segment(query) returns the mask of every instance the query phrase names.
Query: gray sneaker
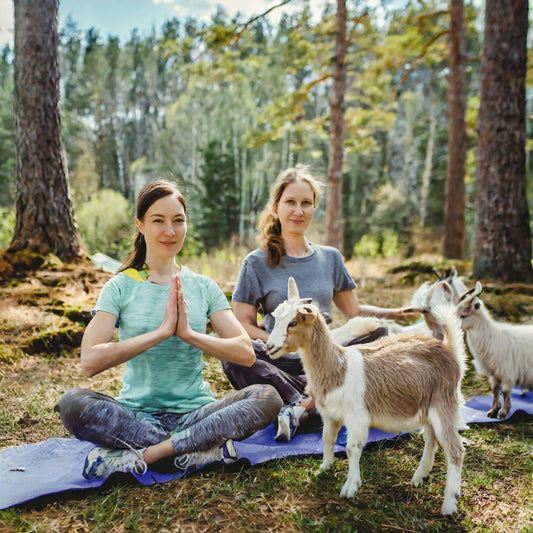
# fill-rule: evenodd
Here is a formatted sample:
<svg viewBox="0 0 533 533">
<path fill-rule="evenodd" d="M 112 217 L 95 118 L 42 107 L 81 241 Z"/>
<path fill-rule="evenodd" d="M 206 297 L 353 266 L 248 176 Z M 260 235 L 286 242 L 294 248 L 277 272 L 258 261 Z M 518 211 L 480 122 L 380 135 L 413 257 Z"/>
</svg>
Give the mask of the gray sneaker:
<svg viewBox="0 0 533 533">
<path fill-rule="evenodd" d="M 147 465 L 143 458 L 142 450 L 126 449 L 115 449 L 100 447 L 96 447 L 91 450 L 87 456 L 82 474 L 88 480 L 106 478 L 110 475 L 115 472 L 144 474 L 147 470 Z"/>
<path fill-rule="evenodd" d="M 221 462 L 225 464 L 229 464 L 237 460 L 238 456 L 231 438 L 221 445 L 206 451 L 194 452 L 183 454 L 174 458 L 174 464 L 178 471 L 185 473 L 195 470 L 214 462 Z"/>
</svg>

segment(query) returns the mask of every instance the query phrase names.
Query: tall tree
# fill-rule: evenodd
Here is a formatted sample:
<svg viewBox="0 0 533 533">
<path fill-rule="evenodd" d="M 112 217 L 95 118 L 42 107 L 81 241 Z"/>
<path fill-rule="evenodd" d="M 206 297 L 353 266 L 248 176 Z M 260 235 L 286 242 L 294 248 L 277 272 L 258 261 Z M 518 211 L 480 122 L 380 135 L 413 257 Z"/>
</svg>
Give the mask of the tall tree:
<svg viewBox="0 0 533 533">
<path fill-rule="evenodd" d="M 28 249 L 41 254 L 52 252 L 64 261 L 73 261 L 83 256 L 80 237 L 73 216 L 67 181 L 67 170 L 61 130 L 61 120 L 59 110 L 59 77 L 57 24 L 58 0 L 15 0 L 15 127 L 17 182 L 16 199 L 16 227 L 8 252 Z"/>
<path fill-rule="evenodd" d="M 222 146 L 219 141 L 210 141 L 204 152 L 204 163 L 201 167 L 199 178 L 197 199 L 202 207 L 195 225 L 202 237 L 205 250 L 209 251 L 214 248 L 221 247 L 228 244 L 233 236 L 238 235 L 239 223 L 239 207 L 240 203 L 239 192 L 235 186 L 234 168 L 235 164 L 233 151 Z"/>
<path fill-rule="evenodd" d="M 337 0 L 337 7 L 335 37 L 335 54 L 333 62 L 333 81 L 330 120 L 330 134 L 328 164 L 328 189 L 326 209 L 327 224 L 326 229 L 325 244 L 336 247 L 342 251 L 343 242 L 342 208 L 343 148 L 345 131 L 344 116 L 343 112 L 346 71 L 346 53 L 347 49 L 346 28 L 346 0 Z"/>
<path fill-rule="evenodd" d="M 465 29 L 463 0 L 450 0 L 449 64 L 448 117 L 448 157 L 444 215 L 444 228 L 442 250 L 444 257 L 462 259 L 464 254 L 465 220 L 465 186 L 464 182 L 467 141 L 465 120 L 466 100 L 466 84 L 464 60 L 465 56 Z"/>
<path fill-rule="evenodd" d="M 474 275 L 479 277 L 488 276 L 509 281 L 532 281 L 530 216 L 526 196 L 525 141 L 525 87 L 527 52 L 526 43 L 528 24 L 528 0 L 486 0 L 483 54 L 481 69 L 481 100 L 478 118 L 477 186 L 476 197 L 476 238 L 474 262 Z"/>
</svg>

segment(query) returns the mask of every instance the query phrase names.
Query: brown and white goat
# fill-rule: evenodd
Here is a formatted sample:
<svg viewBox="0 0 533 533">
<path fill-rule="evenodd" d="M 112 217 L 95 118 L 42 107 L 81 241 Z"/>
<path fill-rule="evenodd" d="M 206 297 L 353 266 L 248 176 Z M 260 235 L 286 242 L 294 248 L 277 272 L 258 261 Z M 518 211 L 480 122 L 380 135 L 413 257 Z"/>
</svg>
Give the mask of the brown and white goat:
<svg viewBox="0 0 533 533">
<path fill-rule="evenodd" d="M 462 327 L 465 331 L 467 344 L 472 355 L 475 368 L 479 374 L 489 377 L 492 386 L 493 402 L 487 417 L 503 419 L 507 417 L 511 406 L 511 391 L 514 386 L 518 386 L 533 390 L 533 324 L 511 324 L 494 320 L 479 297 L 482 291 L 482 285 L 478 280 L 474 288 L 464 293 L 461 297 L 457 307 L 457 312 L 461 320 Z M 501 389 L 503 396 L 503 405 L 501 409 L 499 399 Z"/>
<path fill-rule="evenodd" d="M 453 307 L 448 306 L 441 314 L 447 333 L 444 343 L 429 335 L 400 335 L 383 338 L 373 343 L 343 348 L 332 341 L 329 330 L 317 307 L 310 303 L 310 299 L 300 299 L 295 281 L 289 278 L 288 299 L 274 310 L 275 324 L 267 343 L 270 357 L 274 359 L 299 349 L 311 392 L 324 423 L 323 433 L 324 451 L 320 472 L 328 468 L 334 463 L 334 444 L 339 430 L 344 423 L 347 430 L 348 477 L 341 491 L 341 497 L 353 498 L 361 484 L 359 463 L 362 450 L 367 441 L 370 426 L 392 432 L 406 432 L 424 425 L 425 446 L 421 461 L 411 481 L 412 486 L 419 487 L 432 469 L 438 441 L 444 449 L 447 459 L 447 479 L 442 513 L 448 515 L 457 511 L 456 499 L 459 495 L 464 448 L 455 425 L 459 408 L 458 388 L 464 362 L 464 345 Z"/>
</svg>

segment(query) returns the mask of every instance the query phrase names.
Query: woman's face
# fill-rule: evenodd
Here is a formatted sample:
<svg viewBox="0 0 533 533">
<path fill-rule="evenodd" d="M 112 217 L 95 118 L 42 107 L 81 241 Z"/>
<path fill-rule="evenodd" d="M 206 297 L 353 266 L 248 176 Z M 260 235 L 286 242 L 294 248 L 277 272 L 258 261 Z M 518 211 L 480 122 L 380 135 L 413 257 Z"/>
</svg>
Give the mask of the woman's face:
<svg viewBox="0 0 533 533">
<path fill-rule="evenodd" d="M 168 195 L 156 201 L 150 206 L 142 220 L 136 219 L 136 224 L 140 232 L 144 235 L 147 249 L 147 256 L 155 256 L 163 259 L 173 257 L 181 250 L 185 239 L 187 227 L 185 209 L 181 202 L 173 195 Z"/>
<path fill-rule="evenodd" d="M 284 190 L 278 204 L 273 211 L 278 215 L 281 225 L 283 233 L 304 233 L 310 224 L 315 210 L 314 201 L 314 194 L 309 184 L 304 181 L 300 181 L 289 184 Z"/>
</svg>

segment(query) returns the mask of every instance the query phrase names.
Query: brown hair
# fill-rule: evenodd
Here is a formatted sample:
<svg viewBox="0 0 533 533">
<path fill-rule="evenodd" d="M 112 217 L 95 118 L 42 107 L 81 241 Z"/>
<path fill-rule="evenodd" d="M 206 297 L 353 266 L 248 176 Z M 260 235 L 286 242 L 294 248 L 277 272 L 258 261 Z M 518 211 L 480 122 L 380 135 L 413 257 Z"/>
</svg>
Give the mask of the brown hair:
<svg viewBox="0 0 533 533">
<path fill-rule="evenodd" d="M 146 185 L 141 191 L 138 196 L 136 211 L 136 218 L 142 221 L 148 209 L 158 200 L 170 195 L 174 195 L 183 206 L 185 213 L 187 212 L 185 199 L 176 184 L 165 180 L 157 180 Z M 146 244 L 144 236 L 139 230 L 134 238 L 132 249 L 117 272 L 125 271 L 128 268 L 133 267 L 138 270 L 142 270 L 144 266 L 146 258 Z"/>
<path fill-rule="evenodd" d="M 258 240 L 260 246 L 267 254 L 267 263 L 269 267 L 274 268 L 278 265 L 282 264 L 282 259 L 285 254 L 285 250 L 283 240 L 281 234 L 281 224 L 275 212 L 284 191 L 288 185 L 297 182 L 307 182 L 313 191 L 313 195 L 314 207 L 318 206 L 323 185 L 318 179 L 314 178 L 310 172 L 310 166 L 302 164 L 298 164 L 293 167 L 288 168 L 279 174 L 271 188 L 269 202 L 261 213 L 258 226 L 260 233 Z"/>
</svg>

